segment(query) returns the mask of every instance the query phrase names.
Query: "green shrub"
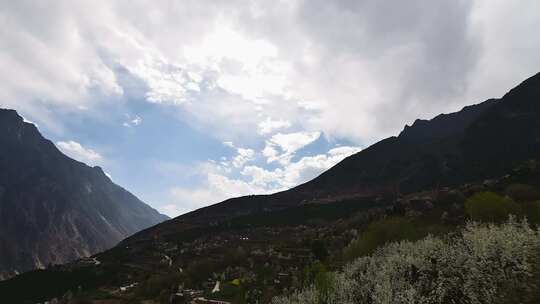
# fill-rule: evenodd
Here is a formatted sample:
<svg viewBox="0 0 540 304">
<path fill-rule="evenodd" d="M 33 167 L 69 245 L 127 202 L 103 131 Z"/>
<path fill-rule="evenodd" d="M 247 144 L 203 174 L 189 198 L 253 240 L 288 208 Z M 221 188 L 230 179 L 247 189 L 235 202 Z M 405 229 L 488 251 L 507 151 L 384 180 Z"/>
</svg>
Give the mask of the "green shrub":
<svg viewBox="0 0 540 304">
<path fill-rule="evenodd" d="M 318 274 L 315 278 L 314 283 L 315 288 L 317 289 L 320 295 L 319 300 L 325 301 L 324 300 L 324 299 L 331 295 L 335 290 L 335 281 L 332 273 L 330 272 L 323 272 Z"/>
<path fill-rule="evenodd" d="M 327 273 L 327 269 L 325 265 L 319 261 L 316 262 L 304 268 L 304 282 L 308 284 L 313 284 L 315 281 L 316 277 L 320 275 L 321 274 Z"/>
<path fill-rule="evenodd" d="M 507 195 L 519 202 L 529 202 L 533 201 L 540 200 L 540 191 L 534 187 L 529 185 L 523 184 L 513 184 L 508 186 L 506 190 Z"/>
<path fill-rule="evenodd" d="M 348 261 L 358 257 L 372 253 L 377 248 L 389 242 L 403 240 L 415 240 L 421 238 L 423 235 L 413 223 L 410 219 L 402 217 L 392 217 L 376 221 L 370 224 L 366 230 L 358 238 L 354 240 L 344 249 L 343 254 L 344 259 Z"/>
<path fill-rule="evenodd" d="M 465 203 L 465 209 L 468 216 L 474 220 L 485 222 L 501 222 L 507 219 L 510 214 L 519 215 L 521 214 L 521 208 L 517 203 L 510 198 L 504 197 L 492 192 L 479 192 L 467 199 Z"/>
</svg>

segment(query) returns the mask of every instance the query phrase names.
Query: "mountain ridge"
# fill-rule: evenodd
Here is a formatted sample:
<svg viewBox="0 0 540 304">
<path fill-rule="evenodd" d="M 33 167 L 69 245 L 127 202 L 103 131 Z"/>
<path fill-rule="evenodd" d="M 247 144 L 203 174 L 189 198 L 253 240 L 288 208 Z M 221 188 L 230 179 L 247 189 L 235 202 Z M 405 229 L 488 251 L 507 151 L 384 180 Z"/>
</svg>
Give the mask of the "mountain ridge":
<svg viewBox="0 0 540 304">
<path fill-rule="evenodd" d="M 337 194 L 364 197 L 389 196 L 393 197 L 427 188 L 473 181 L 503 173 L 516 164 L 508 151 L 499 151 L 494 154 L 487 151 L 487 147 L 494 148 L 499 138 L 492 138 L 482 146 L 471 143 L 471 131 L 478 137 L 479 128 L 486 128 L 477 122 L 492 116 L 500 116 L 508 107 L 512 108 L 517 97 L 519 106 L 531 110 L 532 117 L 540 117 L 540 72 L 525 80 L 500 98 L 492 98 L 480 103 L 463 107 L 460 111 L 439 115 L 429 120 L 417 120 L 410 126 L 406 126 L 399 135 L 386 138 L 355 154 L 348 157 L 310 181 L 285 191 L 267 195 L 251 195 L 233 198 L 182 215 L 160 225 L 170 227 L 175 225 L 182 226 L 188 223 L 199 223 L 218 221 L 232 217 L 284 209 L 296 206 L 304 202 L 315 201 Z M 491 168 L 482 165 L 481 169 L 476 167 L 480 163 L 491 163 L 495 160 L 480 161 L 484 155 L 508 155 L 508 162 L 499 162 Z M 139 236 L 161 230 L 159 226 L 142 231 L 124 241 L 126 243 Z M 535 155 L 522 150 L 516 159 L 522 160 Z M 532 121 L 530 125 L 535 126 L 534 132 L 540 133 L 540 123 Z M 531 151 L 540 151 L 540 145 L 529 147 Z M 506 138 L 511 141 L 513 132 L 507 132 Z M 528 138 L 524 136 L 520 137 L 523 143 L 528 142 Z M 491 121 L 489 125 L 497 125 L 497 121 Z M 464 147 L 468 145 L 474 146 L 474 149 Z"/>
</svg>

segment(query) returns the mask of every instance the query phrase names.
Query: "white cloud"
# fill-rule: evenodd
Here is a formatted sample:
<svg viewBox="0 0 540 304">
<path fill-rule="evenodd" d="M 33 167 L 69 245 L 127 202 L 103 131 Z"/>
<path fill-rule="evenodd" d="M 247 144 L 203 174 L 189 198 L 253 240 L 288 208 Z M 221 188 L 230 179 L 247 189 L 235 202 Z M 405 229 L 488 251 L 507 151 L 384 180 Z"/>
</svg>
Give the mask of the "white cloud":
<svg viewBox="0 0 540 304">
<path fill-rule="evenodd" d="M 224 167 L 228 167 L 231 165 L 238 169 L 248 162 L 253 161 L 256 155 L 255 150 L 247 148 L 236 147 L 232 141 L 226 141 L 222 143 L 228 147 L 232 148 L 236 150 L 237 155 L 230 160 L 225 157 L 221 157 L 221 163 Z"/>
<path fill-rule="evenodd" d="M 97 165 L 103 162 L 103 157 L 97 152 L 91 149 L 86 148 L 79 143 L 74 141 L 60 141 L 56 143 L 59 149 L 67 155 L 74 159 L 85 163 L 92 166 Z"/>
<path fill-rule="evenodd" d="M 117 84 L 115 74 L 103 61 L 99 52 L 100 47 L 91 37 L 103 30 L 94 26 L 101 17 L 109 19 L 107 8 L 102 6 L 91 7 L 89 2 L 72 5 L 67 2 L 59 2 L 54 5 L 42 5 L 21 1 L 16 3 L 3 2 L 0 17 L 3 21 L 0 31 L 0 48 L 4 50 L 0 56 L 0 78 L 4 84 L 0 90 L 0 100 L 14 106 L 33 107 L 42 103 L 68 105 L 75 107 L 92 102 L 87 98 L 94 89 L 105 95 L 115 95 L 122 94 L 122 88 Z M 88 24 L 91 19 L 84 17 L 90 12 L 96 23 Z"/>
<path fill-rule="evenodd" d="M 269 163 L 275 161 L 279 159 L 278 155 L 278 151 L 276 150 L 272 144 L 268 144 L 268 142 L 265 147 L 262 151 L 263 157 L 264 155 L 267 159 L 268 164 Z"/>
<path fill-rule="evenodd" d="M 173 218 L 183 213 L 185 213 L 189 211 L 188 209 L 181 209 L 178 205 L 174 204 L 164 204 L 166 205 L 162 205 L 157 208 L 159 212 Z"/>
<path fill-rule="evenodd" d="M 319 132 L 298 132 L 294 133 L 286 133 L 288 134 L 278 133 L 274 135 L 266 141 L 266 145 L 263 151 L 263 155 L 267 157 L 268 162 L 279 160 L 280 163 L 284 164 L 288 163 L 296 151 L 314 142 L 320 137 L 321 133 Z M 276 148 L 280 149 L 282 153 L 278 155 Z"/>
<path fill-rule="evenodd" d="M 254 159 L 255 155 L 255 151 L 251 149 L 239 148 L 237 150 L 238 155 L 233 159 L 232 163 L 234 167 L 239 168 L 243 166 L 246 163 Z"/>
<path fill-rule="evenodd" d="M 331 149 L 325 154 L 303 157 L 296 162 L 287 163 L 283 167 L 277 168 L 271 171 L 255 166 L 245 166 L 241 173 L 245 176 L 250 177 L 250 182 L 263 188 L 274 189 L 274 191 L 290 188 L 310 180 L 339 162 L 345 158 L 360 151 L 359 147 L 344 146 Z"/>
<path fill-rule="evenodd" d="M 17 108 L 44 120 L 43 110 L 52 105 L 80 109 L 124 93 L 115 68 L 121 66 L 144 81 L 148 102 L 180 105 L 188 123 L 218 130 L 216 136 L 235 134 L 240 138 L 246 135 L 268 134 L 279 127 L 295 126 L 301 130 L 320 130 L 330 137 L 344 137 L 355 142 L 370 141 L 397 132 L 406 123 L 420 116 L 425 117 L 499 94 L 524 78 L 536 72 L 540 63 L 540 40 L 524 33 L 540 25 L 536 1 L 442 1 L 427 3 L 417 0 L 403 4 L 381 4 L 374 0 L 360 1 L 281 1 L 277 3 L 253 0 L 248 6 L 242 2 L 183 1 L 173 4 L 166 2 L 84 0 L 80 1 L 59 1 L 47 6 L 21 1 L 3 2 L 0 48 L 4 51 L 0 55 L 0 99 L 4 106 Z M 276 122 L 268 117 L 281 117 Z"/>
<path fill-rule="evenodd" d="M 274 145 L 280 147 L 282 151 L 289 154 L 293 153 L 318 139 L 322 133 L 318 132 L 297 132 L 295 133 L 290 133 L 286 134 L 280 133 L 274 135 L 270 138 L 269 142 Z"/>
<path fill-rule="evenodd" d="M 183 66 L 174 64 L 167 62 L 162 58 L 160 62 L 155 58 L 147 58 L 146 60 L 138 61 L 134 67 L 128 67 L 130 71 L 144 80 L 148 86 L 149 90 L 146 94 L 146 98 L 149 102 L 156 103 L 164 103 L 181 104 L 185 102 L 189 96 L 189 91 L 200 91 L 198 83 L 199 78 L 193 77 L 194 73 L 189 73 Z"/>
<path fill-rule="evenodd" d="M 358 147 L 345 146 L 341 146 L 339 147 L 335 147 L 328 151 L 328 154 L 333 158 L 342 159 L 346 157 L 356 153 L 362 150 Z"/>
<path fill-rule="evenodd" d="M 223 144 L 228 147 L 234 148 L 234 145 L 232 141 L 224 141 Z"/>
<path fill-rule="evenodd" d="M 233 179 L 221 174 L 210 172 L 206 174 L 206 178 L 203 183 L 197 187 L 176 187 L 171 190 L 171 199 L 172 203 L 167 207 L 168 210 L 160 209 L 170 216 L 175 216 L 184 213 L 225 200 L 229 198 L 256 193 L 262 194 L 267 193 L 272 190 L 262 188 L 238 179 Z"/>
<path fill-rule="evenodd" d="M 290 121 L 284 120 L 273 120 L 269 117 L 267 117 L 266 120 L 260 122 L 258 125 L 259 131 L 258 129 L 259 134 L 264 135 L 271 133 L 276 130 L 290 127 L 291 125 Z"/>
<path fill-rule="evenodd" d="M 137 115 L 133 116 L 129 115 L 126 116 L 127 120 L 122 125 L 125 127 L 139 126 L 143 121 L 142 118 Z"/>
<path fill-rule="evenodd" d="M 313 156 L 302 157 L 299 161 L 289 163 L 273 170 L 269 170 L 253 165 L 249 165 L 239 168 L 241 176 L 248 179 L 232 177 L 231 171 L 214 162 L 210 162 L 200 166 L 199 172 L 204 175 L 204 182 L 196 187 L 176 187 L 171 190 L 172 200 L 176 215 L 222 201 L 229 198 L 253 194 L 267 194 L 285 190 L 312 179 L 348 156 L 361 150 L 357 147 L 344 146 L 331 149 L 326 153 Z"/>
</svg>

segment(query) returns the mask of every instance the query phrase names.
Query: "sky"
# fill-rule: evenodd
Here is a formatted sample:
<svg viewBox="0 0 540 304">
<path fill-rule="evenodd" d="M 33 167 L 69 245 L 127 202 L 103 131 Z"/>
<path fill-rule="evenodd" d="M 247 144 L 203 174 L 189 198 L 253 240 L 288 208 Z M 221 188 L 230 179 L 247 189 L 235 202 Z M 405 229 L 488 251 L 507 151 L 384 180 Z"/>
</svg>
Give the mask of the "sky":
<svg viewBox="0 0 540 304">
<path fill-rule="evenodd" d="M 386 137 L 394 135 L 416 119 L 459 110 L 464 106 L 502 95 L 518 83 L 540 71 L 540 2 L 535 0 L 506 1 L 498 0 L 385 1 L 365 0 L 208 1 L 204 0 L 152 1 L 66 0 L 0 1 L 0 107 L 16 109 L 26 120 L 33 123 L 67 155 L 93 166 L 101 166 L 112 179 L 161 212 L 172 217 L 235 196 L 277 192 L 310 180 L 343 159 Z"/>
</svg>

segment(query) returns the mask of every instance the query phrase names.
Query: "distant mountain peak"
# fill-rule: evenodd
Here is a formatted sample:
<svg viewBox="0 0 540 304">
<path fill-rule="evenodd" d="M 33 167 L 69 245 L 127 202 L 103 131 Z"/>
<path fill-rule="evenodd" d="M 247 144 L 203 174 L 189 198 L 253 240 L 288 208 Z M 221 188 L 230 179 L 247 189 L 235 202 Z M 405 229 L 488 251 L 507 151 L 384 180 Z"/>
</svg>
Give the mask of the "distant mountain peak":
<svg viewBox="0 0 540 304">
<path fill-rule="evenodd" d="M 473 105 L 466 106 L 457 112 L 446 114 L 440 114 L 430 120 L 422 119 L 416 119 L 411 126 L 407 125 L 399 135 L 398 138 L 407 140 L 420 141 L 433 139 L 456 135 L 462 132 L 477 118 L 498 101 L 498 99 L 489 99 L 482 103 Z"/>
</svg>

